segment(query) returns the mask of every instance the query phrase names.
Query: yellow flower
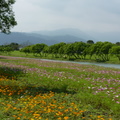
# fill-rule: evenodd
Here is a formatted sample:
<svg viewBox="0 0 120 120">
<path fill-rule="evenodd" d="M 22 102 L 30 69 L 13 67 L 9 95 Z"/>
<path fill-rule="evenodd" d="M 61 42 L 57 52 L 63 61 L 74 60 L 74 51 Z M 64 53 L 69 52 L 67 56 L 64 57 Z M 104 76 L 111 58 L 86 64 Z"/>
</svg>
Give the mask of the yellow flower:
<svg viewBox="0 0 120 120">
<path fill-rule="evenodd" d="M 61 116 L 60 118 L 59 116 L 58 120 L 62 120 Z"/>
<path fill-rule="evenodd" d="M 17 109 L 15 106 L 13 109 Z"/>
<path fill-rule="evenodd" d="M 32 118 L 31 118 L 30 120 L 36 120 Z"/>
<path fill-rule="evenodd" d="M 68 112 L 70 110 L 67 109 L 65 110 L 64 111 L 64 112 Z"/>
<path fill-rule="evenodd" d="M 65 118 L 64 116 L 64 120 L 68 120 L 70 118 L 66 116 Z"/>
<path fill-rule="evenodd" d="M 20 119 L 20 117 L 19 117 L 16 119 Z"/>
<path fill-rule="evenodd" d="M 65 108 L 63 107 L 65 106 L 61 106 L 57 108 L 62 109 Z"/>
<path fill-rule="evenodd" d="M 32 114 L 36 117 L 39 117 L 41 115 L 39 114 Z"/>
<path fill-rule="evenodd" d="M 101 118 L 101 116 L 96 116 L 99 118 Z"/>
<path fill-rule="evenodd" d="M 13 117 L 18 117 L 15 115 L 13 115 Z"/>
<path fill-rule="evenodd" d="M 59 112 L 55 114 L 57 115 L 60 116 L 58 115 L 63 115 L 63 113 L 59 111 Z"/>
<path fill-rule="evenodd" d="M 82 117 L 82 119 L 85 119 L 85 117 Z"/>
<path fill-rule="evenodd" d="M 49 113 L 53 110 L 50 109 L 48 109 L 47 112 Z"/>
<path fill-rule="evenodd" d="M 41 117 L 38 118 L 39 120 L 43 118 Z"/>
</svg>

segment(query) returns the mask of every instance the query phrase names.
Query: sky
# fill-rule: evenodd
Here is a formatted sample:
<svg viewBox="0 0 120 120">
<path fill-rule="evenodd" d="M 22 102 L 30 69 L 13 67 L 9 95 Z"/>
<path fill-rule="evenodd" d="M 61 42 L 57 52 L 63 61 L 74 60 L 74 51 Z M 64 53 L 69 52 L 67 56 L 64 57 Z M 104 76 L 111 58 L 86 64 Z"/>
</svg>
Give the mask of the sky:
<svg viewBox="0 0 120 120">
<path fill-rule="evenodd" d="M 23 32 L 28 32 L 46 30 L 54 30 L 66 28 L 75 28 L 88 32 L 120 32 L 120 0 L 16 0 L 16 2 L 13 6 L 13 10 L 15 13 L 15 17 L 17 21 L 18 25 L 13 28 L 12 31 Z"/>
</svg>

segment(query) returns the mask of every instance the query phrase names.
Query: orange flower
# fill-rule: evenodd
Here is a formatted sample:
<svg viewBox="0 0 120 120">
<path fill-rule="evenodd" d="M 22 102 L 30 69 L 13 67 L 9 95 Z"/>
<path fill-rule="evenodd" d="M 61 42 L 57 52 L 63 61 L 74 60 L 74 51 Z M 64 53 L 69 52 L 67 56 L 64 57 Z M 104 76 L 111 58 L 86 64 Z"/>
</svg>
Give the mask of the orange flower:
<svg viewBox="0 0 120 120">
<path fill-rule="evenodd" d="M 19 117 L 16 119 L 20 119 L 20 117 Z"/>
<path fill-rule="evenodd" d="M 62 120 L 61 116 L 60 118 L 59 116 L 58 120 Z"/>
<path fill-rule="evenodd" d="M 63 113 L 59 111 L 59 112 L 55 114 L 57 115 L 60 116 L 58 115 L 63 115 Z"/>
<path fill-rule="evenodd" d="M 7 94 L 10 96 L 13 94 L 11 93 Z"/>
<path fill-rule="evenodd" d="M 15 106 L 13 109 L 17 109 Z"/>
<path fill-rule="evenodd" d="M 70 118 L 66 116 L 65 118 L 64 116 L 64 120 L 68 120 Z"/>
<path fill-rule="evenodd" d="M 101 118 L 101 116 L 96 116 L 99 118 Z"/>
<path fill-rule="evenodd" d="M 15 115 L 13 115 L 13 117 L 18 117 Z"/>
</svg>

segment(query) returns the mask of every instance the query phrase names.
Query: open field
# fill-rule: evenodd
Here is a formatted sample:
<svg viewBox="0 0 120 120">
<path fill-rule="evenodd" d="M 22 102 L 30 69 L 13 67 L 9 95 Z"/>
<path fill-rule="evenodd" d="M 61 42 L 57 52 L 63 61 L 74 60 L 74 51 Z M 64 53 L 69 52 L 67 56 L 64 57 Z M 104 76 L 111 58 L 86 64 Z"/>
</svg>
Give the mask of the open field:
<svg viewBox="0 0 120 120">
<path fill-rule="evenodd" d="M 0 59 L 0 108 L 1 106 L 0 113 L 0 119 L 3 120 L 18 120 L 16 119 L 25 120 L 83 120 L 120 120 L 119 112 L 120 110 L 120 69 L 116 69 L 100 67 L 91 65 L 83 65 L 72 63 L 67 63 L 47 61 L 31 59 L 8 57 L 1 56 Z"/>
</svg>

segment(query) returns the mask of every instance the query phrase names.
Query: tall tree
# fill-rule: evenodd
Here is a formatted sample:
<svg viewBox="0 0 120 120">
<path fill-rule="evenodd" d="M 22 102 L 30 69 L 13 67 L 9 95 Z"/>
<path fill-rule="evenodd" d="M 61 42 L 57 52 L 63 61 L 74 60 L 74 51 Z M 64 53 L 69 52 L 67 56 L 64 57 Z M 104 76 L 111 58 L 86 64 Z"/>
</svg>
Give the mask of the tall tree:
<svg viewBox="0 0 120 120">
<path fill-rule="evenodd" d="M 115 42 L 117 43 L 115 44 L 120 46 L 120 42 Z"/>
<path fill-rule="evenodd" d="M 74 48 L 73 46 L 74 51 L 74 55 L 76 58 L 80 58 L 81 59 L 85 58 L 85 53 L 84 55 L 85 52 L 84 51 L 86 47 L 86 43 L 82 42 L 77 42 L 73 43 Z"/>
<path fill-rule="evenodd" d="M 87 43 L 90 44 L 94 44 L 94 41 L 92 40 L 88 40 Z"/>
<path fill-rule="evenodd" d="M 109 51 L 113 45 L 111 42 L 104 42 L 102 46 L 101 47 L 99 52 L 100 52 L 99 56 L 101 57 L 102 61 L 109 61 L 110 57 L 109 59 Z"/>
<path fill-rule="evenodd" d="M 109 51 L 109 52 L 111 55 L 115 55 L 119 60 L 120 62 L 120 46 L 113 46 Z"/>
<path fill-rule="evenodd" d="M 42 43 L 41 44 L 37 44 L 32 46 L 32 51 L 35 56 L 38 54 L 41 56 L 41 53 L 45 46 L 48 46 L 46 44 Z"/>
<path fill-rule="evenodd" d="M 17 22 L 15 20 L 14 13 L 12 9 L 12 6 L 15 2 L 15 0 L 0 0 L 0 32 L 6 33 L 10 33 L 10 29 L 16 25 L 17 25 Z"/>
</svg>

